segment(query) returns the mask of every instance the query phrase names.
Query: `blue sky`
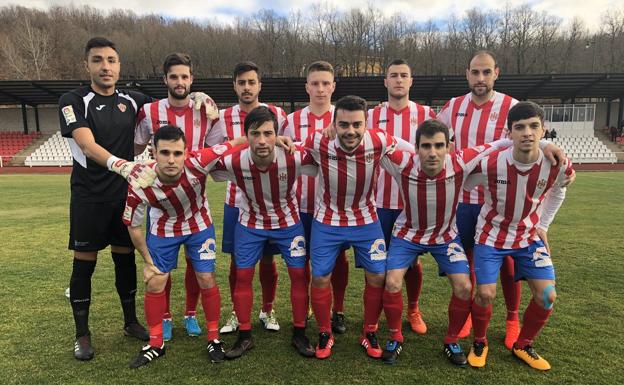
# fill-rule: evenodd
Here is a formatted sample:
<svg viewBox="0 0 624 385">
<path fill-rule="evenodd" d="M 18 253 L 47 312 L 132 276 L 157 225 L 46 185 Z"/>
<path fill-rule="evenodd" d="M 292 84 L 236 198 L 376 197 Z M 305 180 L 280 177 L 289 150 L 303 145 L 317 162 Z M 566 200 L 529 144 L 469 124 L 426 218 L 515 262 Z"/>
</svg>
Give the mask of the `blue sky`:
<svg viewBox="0 0 624 385">
<path fill-rule="evenodd" d="M 219 23 L 231 23 L 239 16 L 249 16 L 263 8 L 273 9 L 281 14 L 287 14 L 291 11 L 299 10 L 304 13 L 310 9 L 310 5 L 320 1 L 308 0 L 276 0 L 272 1 L 252 0 L 143 0 L 108 0 L 101 2 L 82 0 L 30 0 L 27 6 L 45 9 L 54 6 L 88 5 L 105 11 L 113 8 L 130 9 L 139 14 L 146 13 L 155 13 L 174 18 L 193 18 L 199 21 L 215 21 Z M 430 19 L 443 19 L 453 12 L 459 16 L 468 9 L 478 6 L 484 9 L 501 9 L 507 3 L 503 0 L 482 0 L 475 2 L 456 0 L 386 0 L 382 2 L 372 2 L 368 0 L 350 0 L 346 1 L 326 0 L 322 2 L 328 4 L 339 10 L 347 10 L 354 7 L 366 7 L 372 3 L 387 15 L 402 13 L 414 22 L 424 22 Z M 512 5 L 529 4 L 537 11 L 547 11 L 562 18 L 565 24 L 577 16 L 583 20 L 588 28 L 595 31 L 599 28 L 602 11 L 618 8 L 624 10 L 623 0 L 507 0 Z M 0 6 L 12 4 L 25 4 L 14 0 L 0 0 Z"/>
</svg>

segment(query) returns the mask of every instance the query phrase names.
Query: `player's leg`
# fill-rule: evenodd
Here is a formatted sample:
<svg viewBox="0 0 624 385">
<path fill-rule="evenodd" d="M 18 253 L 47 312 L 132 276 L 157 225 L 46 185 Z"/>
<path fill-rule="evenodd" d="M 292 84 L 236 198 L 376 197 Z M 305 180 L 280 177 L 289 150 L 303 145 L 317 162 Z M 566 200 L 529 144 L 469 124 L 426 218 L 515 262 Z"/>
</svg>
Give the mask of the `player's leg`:
<svg viewBox="0 0 624 385">
<path fill-rule="evenodd" d="M 555 280 L 555 273 L 549 253 L 540 240 L 523 249 L 521 254 L 516 254 L 518 270 L 517 278 L 526 278 L 532 293 L 532 298 L 524 313 L 522 327 L 519 336 L 512 349 L 513 354 L 533 368 L 540 370 L 548 370 L 551 366 L 545 359 L 538 355 L 533 346 L 533 342 L 546 323 L 552 312 L 554 303 L 556 299 Z"/>
<path fill-rule="evenodd" d="M 467 358 L 470 365 L 474 367 L 485 367 L 488 349 L 487 331 L 492 312 L 492 306 L 496 293 L 496 284 L 503 258 L 506 256 L 504 249 L 498 249 L 484 245 L 475 245 L 474 251 L 475 253 L 474 264 L 477 282 L 476 293 L 472 306 L 471 313 L 474 331 L 474 341 L 469 354 Z"/>
<path fill-rule="evenodd" d="M 387 256 L 385 243 L 379 222 L 375 222 L 370 224 L 351 228 L 351 242 L 355 252 L 356 266 L 362 266 L 365 270 L 365 276 L 366 280 L 363 294 L 364 310 L 364 323 L 360 343 L 364 348 L 368 356 L 374 358 L 380 358 L 382 355 L 382 350 L 379 345 L 377 337 L 378 322 L 383 308 L 383 295 L 385 282 L 386 262 Z"/>
<path fill-rule="evenodd" d="M 235 230 L 238 219 L 239 209 L 224 203 L 223 220 L 222 243 L 222 253 L 230 253 L 230 259 L 228 279 L 229 285 L 230 297 L 233 302 L 234 293 L 236 282 L 236 265 L 234 252 L 235 242 Z M 225 325 L 220 329 L 220 333 L 224 334 L 233 332 L 238 329 L 239 323 L 235 312 L 233 310 Z"/>
<path fill-rule="evenodd" d="M 349 248 L 343 247 L 339 252 L 332 272 L 331 281 L 333 301 L 332 316 L 332 331 L 339 334 L 343 334 L 346 332 L 346 328 L 344 312 L 344 302 L 346 291 L 348 285 L 349 269 L 349 264 L 346 252 Z"/>
<path fill-rule="evenodd" d="M 172 316 L 170 306 L 171 293 L 172 285 L 172 278 L 171 274 L 169 274 L 167 282 L 164 289 L 166 302 L 164 315 L 163 316 L 163 335 L 164 341 L 170 341 L 172 338 L 172 330 L 173 326 L 172 321 Z"/>
<path fill-rule="evenodd" d="M 220 291 L 215 278 L 216 246 L 214 228 L 211 224 L 207 229 L 189 236 L 185 245 L 186 247 L 187 263 L 192 263 L 198 285 L 200 289 L 201 301 L 205 317 L 208 344 L 207 349 L 210 360 L 214 363 L 218 363 L 223 361 L 225 357 L 225 352 L 222 344 L 219 340 L 218 324 L 221 314 L 221 300 Z"/>
<path fill-rule="evenodd" d="M 276 318 L 273 306 L 277 290 L 278 276 L 277 267 L 274 254 L 280 254 L 278 249 L 273 243 L 268 243 L 263 252 L 263 256 L 260 260 L 259 267 L 259 276 L 262 293 L 262 307 L 259 316 L 259 318 L 265 330 L 274 331 L 279 331 L 280 326 Z"/>
<path fill-rule="evenodd" d="M 470 271 L 468 261 L 458 236 L 451 241 L 441 245 L 431 246 L 429 250 L 437 262 L 440 276 L 447 275 L 452 289 L 452 293 L 448 308 L 448 326 L 446 335 L 444 341 L 443 352 L 452 364 L 463 366 L 467 364 L 467 359 L 459 343 L 459 333 L 467 318 L 471 310 L 471 292 Z"/>
<path fill-rule="evenodd" d="M 389 332 L 389 337 L 385 349 L 382 354 L 382 359 L 384 363 L 392 364 L 396 363 L 403 348 L 402 320 L 403 308 L 403 302 L 402 289 L 404 276 L 410 265 L 412 265 L 418 254 L 417 245 L 399 238 L 392 238 L 389 248 L 386 269 L 385 288 L 383 294 L 383 307 Z"/>
<path fill-rule="evenodd" d="M 481 205 L 471 204 L 459 203 L 457 209 L 456 222 L 459 236 L 469 262 L 470 268 L 471 281 L 473 290 L 476 288 L 476 281 L 473 258 L 474 241 L 476 227 Z M 469 315 L 459 335 L 460 338 L 465 338 L 469 336 L 472 328 L 472 317 Z"/>
<path fill-rule="evenodd" d="M 285 229 L 271 230 L 272 241 L 278 248 L 286 263 L 290 279 L 290 296 L 292 311 L 293 330 L 292 343 L 298 353 L 306 357 L 315 357 L 315 351 L 305 333 L 308 307 L 308 289 L 306 284 L 305 275 L 306 243 L 303 225 L 298 223 Z"/>
<path fill-rule="evenodd" d="M 422 264 L 419 258 L 407 271 L 405 277 L 405 282 L 408 302 L 407 313 L 407 318 L 410 324 L 412 331 L 419 334 L 425 334 L 427 330 L 427 326 L 422 317 L 422 314 L 419 308 L 419 299 L 422 288 Z"/>
<path fill-rule="evenodd" d="M 235 246 L 236 268 L 236 285 L 233 298 L 234 307 L 239 323 L 239 331 L 237 340 L 231 349 L 225 353 L 226 358 L 231 359 L 239 358 L 247 351 L 254 347 L 254 342 L 251 333 L 251 314 L 253 303 L 253 288 L 252 284 L 255 271 L 255 266 L 261 257 L 262 252 L 269 238 L 267 230 L 252 229 L 237 223 L 235 231 L 235 236 L 237 240 Z"/>
<path fill-rule="evenodd" d="M 522 282 L 514 280 L 514 260 L 511 256 L 507 256 L 504 260 L 500 273 L 501 286 L 505 301 L 507 311 L 506 322 L 506 333 L 504 343 L 507 349 L 512 349 L 514 343 L 517 339 L 520 327 L 518 313 L 521 300 Z"/>
<path fill-rule="evenodd" d="M 180 246 L 184 243 L 187 237 L 158 237 L 148 233 L 146 241 L 149 252 L 155 267 L 164 274 L 153 275 L 146 283 L 144 302 L 144 309 L 146 320 L 149 330 L 149 340 L 148 344 L 144 346 L 136 357 L 129 364 L 130 368 L 137 368 L 149 364 L 154 360 L 161 357 L 165 354 L 165 350 L 163 334 L 163 316 L 165 311 L 166 301 L 165 287 L 170 273 L 177 265 L 178 254 Z"/>
<path fill-rule="evenodd" d="M 201 295 L 201 290 L 191 258 L 187 250 L 185 248 L 185 253 L 186 265 L 184 282 L 185 290 L 185 306 L 184 323 L 188 336 L 199 336 L 202 332 L 196 317 L 196 310 L 199 299 Z"/>
<path fill-rule="evenodd" d="M 310 292 L 310 301 L 319 330 L 319 340 L 315 354 L 317 358 L 322 359 L 329 357 L 331 354 L 331 349 L 334 343 L 331 326 L 331 311 L 332 299 L 331 276 L 334 267 L 337 254 L 343 245 L 347 228 L 327 225 L 321 223 L 313 219 L 311 227 L 311 238 L 310 245 L 312 276 Z"/>
</svg>

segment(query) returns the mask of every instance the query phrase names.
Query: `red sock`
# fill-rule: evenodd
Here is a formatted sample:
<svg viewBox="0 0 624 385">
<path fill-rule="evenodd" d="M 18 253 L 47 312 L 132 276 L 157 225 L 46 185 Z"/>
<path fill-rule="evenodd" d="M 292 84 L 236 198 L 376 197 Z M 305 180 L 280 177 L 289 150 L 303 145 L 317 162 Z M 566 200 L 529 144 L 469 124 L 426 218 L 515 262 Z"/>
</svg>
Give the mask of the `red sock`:
<svg viewBox="0 0 624 385">
<path fill-rule="evenodd" d="M 263 305 L 262 306 L 262 311 L 268 313 L 273 309 L 273 301 L 274 303 L 277 288 L 278 274 L 275 260 L 273 258 L 269 263 L 265 263 L 261 258 L 259 269 L 259 277 L 261 285 Z"/>
<path fill-rule="evenodd" d="M 195 272 L 193 268 L 191 260 L 188 257 L 186 260 L 185 282 L 186 296 L 186 303 L 185 316 L 196 316 L 196 309 L 200 294 L 200 289 Z"/>
<path fill-rule="evenodd" d="M 418 305 L 419 297 L 421 293 L 422 285 L 422 264 L 418 263 L 416 265 L 412 265 L 407 271 L 404 277 L 406 288 L 408 303 L 408 312 L 413 312 L 418 309 Z"/>
<path fill-rule="evenodd" d="M 293 318 L 293 327 L 305 327 L 308 309 L 308 291 L 305 279 L 305 272 L 304 268 L 290 268 L 289 266 L 288 271 L 291 285 L 290 294 Z"/>
<path fill-rule="evenodd" d="M 473 302 L 471 311 L 474 334 L 474 338 L 475 342 L 482 342 L 488 345 L 487 336 L 487 331 L 492 313 L 492 305 L 484 306 L 486 307 L 480 306 Z"/>
<path fill-rule="evenodd" d="M 228 278 L 229 283 L 230 293 L 232 301 L 233 301 L 235 288 L 236 284 L 236 271 L 235 258 L 234 254 L 230 254 L 231 258 L 230 262 L 230 266 Z"/>
<path fill-rule="evenodd" d="M 331 279 L 333 294 L 333 308 L 334 312 L 344 312 L 344 300 L 346 289 L 348 283 L 349 267 L 348 261 L 346 255 L 346 251 L 341 251 L 337 257 L 335 266 L 332 273 Z"/>
<path fill-rule="evenodd" d="M 150 337 L 149 344 L 151 346 L 160 348 L 163 344 L 163 329 L 162 324 L 163 316 L 166 304 L 166 296 L 165 291 L 155 293 L 147 292 L 146 290 L 144 298 L 144 309 L 146 320 L 149 330 Z"/>
<path fill-rule="evenodd" d="M 170 273 L 164 290 L 165 294 L 165 307 L 163 317 L 163 319 L 168 319 L 169 321 L 172 317 L 172 315 L 170 311 L 170 298 L 171 294 L 172 282 L 171 274 Z"/>
<path fill-rule="evenodd" d="M 200 289 L 202 300 L 202 309 L 203 307 L 207 328 L 207 336 L 208 342 L 219 338 L 218 329 L 221 312 L 221 302 L 220 291 L 218 285 L 216 285 L 211 288 Z"/>
<path fill-rule="evenodd" d="M 471 311 L 471 299 L 463 300 L 453 294 L 448 306 L 448 326 L 447 333 L 444 339 L 444 344 L 457 343 L 458 341 L 458 335 Z"/>
<path fill-rule="evenodd" d="M 311 289 L 311 303 L 320 333 L 324 332 L 331 333 L 331 314 L 332 291 L 331 287 L 319 288 L 312 286 Z"/>
<path fill-rule="evenodd" d="M 519 348 L 523 348 L 528 345 L 532 345 L 533 341 L 544 326 L 552 312 L 552 308 L 548 310 L 537 304 L 532 300 L 531 300 L 523 316 L 523 324 L 517 341 L 514 345 Z"/>
<path fill-rule="evenodd" d="M 514 281 L 514 260 L 510 255 L 504 258 L 500 273 L 501 284 L 507 310 L 507 315 L 506 319 L 509 321 L 515 321 L 519 320 L 518 314 L 521 298 L 522 285 L 521 281 Z"/>
<path fill-rule="evenodd" d="M 383 307 L 389 331 L 389 339 L 403 342 L 402 327 L 403 297 L 401 291 L 394 293 L 384 290 L 383 293 Z"/>
<path fill-rule="evenodd" d="M 363 329 L 364 333 L 377 331 L 379 318 L 383 307 L 383 295 L 384 287 L 375 287 L 366 283 L 363 295 L 364 305 L 364 325 Z"/>
<path fill-rule="evenodd" d="M 239 330 L 251 330 L 251 313 L 253 302 L 253 291 L 252 284 L 255 268 L 236 268 L 236 285 L 233 299 L 235 312 L 239 321 Z"/>
</svg>

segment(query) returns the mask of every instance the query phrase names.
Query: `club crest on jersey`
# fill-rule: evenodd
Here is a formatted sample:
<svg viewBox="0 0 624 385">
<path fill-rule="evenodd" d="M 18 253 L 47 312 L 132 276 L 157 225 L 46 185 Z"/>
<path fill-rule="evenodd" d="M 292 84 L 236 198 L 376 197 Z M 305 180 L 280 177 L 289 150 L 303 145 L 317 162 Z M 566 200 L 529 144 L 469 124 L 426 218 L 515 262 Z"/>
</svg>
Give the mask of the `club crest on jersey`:
<svg viewBox="0 0 624 385">
<path fill-rule="evenodd" d="M 412 116 L 410 119 L 410 124 L 413 125 L 418 125 L 418 118 L 416 116 Z"/>
<path fill-rule="evenodd" d="M 386 260 L 386 247 L 384 239 L 378 239 L 373 242 L 373 243 L 369 252 L 370 259 L 373 261 Z"/>
<path fill-rule="evenodd" d="M 537 188 L 540 189 L 544 189 L 546 187 L 546 183 L 547 183 L 545 179 L 540 179 L 537 183 Z"/>
<path fill-rule="evenodd" d="M 447 250 L 447 255 L 449 258 L 449 260 L 452 264 L 453 262 L 466 261 L 467 263 L 467 258 L 465 253 L 464 250 L 461 245 L 455 242 L 453 242 L 448 245 Z"/>
<path fill-rule="evenodd" d="M 306 245 L 304 236 L 299 235 L 299 236 L 294 237 L 289 248 L 291 257 L 304 257 L 306 254 Z"/>
<path fill-rule="evenodd" d="M 226 150 L 227 152 L 227 146 L 219 144 L 212 147 L 213 152 L 218 155 L 222 155 Z"/>
<path fill-rule="evenodd" d="M 288 174 L 284 172 L 285 173 L 280 173 L 279 176 L 279 181 L 282 182 L 287 182 L 288 178 Z"/>
<path fill-rule="evenodd" d="M 489 116 L 489 120 L 492 121 L 497 121 L 499 117 L 499 116 L 498 112 L 494 111 L 495 112 L 491 112 Z"/>
<path fill-rule="evenodd" d="M 117 106 L 121 112 L 125 112 L 127 108 L 125 104 L 121 103 L 120 102 Z"/>
<path fill-rule="evenodd" d="M 200 257 L 200 260 L 212 260 L 216 259 L 216 242 L 214 238 L 208 238 L 202 245 L 202 246 L 198 252 Z"/>
<path fill-rule="evenodd" d="M 123 219 L 126 221 L 131 221 L 132 217 L 133 210 L 132 207 L 128 206 L 126 206 L 123 215 Z"/>
<path fill-rule="evenodd" d="M 545 267 L 552 266 L 552 261 L 546 247 L 541 246 L 543 247 L 538 247 L 533 253 L 532 262 L 534 262 L 535 267 Z"/>
<path fill-rule="evenodd" d="M 72 123 L 76 123 L 77 121 L 76 117 L 74 113 L 73 108 L 71 105 L 69 105 L 62 108 L 62 112 L 65 119 L 67 125 L 71 124 Z"/>
<path fill-rule="evenodd" d="M 195 119 L 193 122 L 194 127 L 200 127 L 201 125 L 201 120 L 199 119 Z"/>
<path fill-rule="evenodd" d="M 374 158 L 374 153 L 370 153 L 365 155 L 365 161 L 367 164 L 371 164 L 373 162 Z"/>
</svg>

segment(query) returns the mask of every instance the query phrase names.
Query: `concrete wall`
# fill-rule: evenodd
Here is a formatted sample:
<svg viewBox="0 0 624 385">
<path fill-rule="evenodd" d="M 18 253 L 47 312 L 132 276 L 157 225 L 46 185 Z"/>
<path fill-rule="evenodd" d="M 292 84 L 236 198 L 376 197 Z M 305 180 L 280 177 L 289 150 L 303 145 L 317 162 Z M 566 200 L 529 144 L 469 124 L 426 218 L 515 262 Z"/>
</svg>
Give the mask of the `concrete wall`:
<svg viewBox="0 0 624 385">
<path fill-rule="evenodd" d="M 20 106 L 2 106 L 0 109 L 0 131 L 23 131 L 23 123 L 22 110 Z M 38 106 L 40 129 L 42 133 L 53 133 L 60 130 L 58 111 L 58 106 Z M 36 132 L 35 111 L 33 107 L 26 107 L 27 112 L 28 132 L 32 133 Z"/>
<path fill-rule="evenodd" d="M 607 119 L 607 103 L 597 103 L 596 108 L 594 124 L 594 128 L 599 129 L 605 126 Z M 613 125 L 617 126 L 618 122 L 618 114 L 619 102 L 611 102 L 610 121 L 609 125 Z"/>
</svg>

